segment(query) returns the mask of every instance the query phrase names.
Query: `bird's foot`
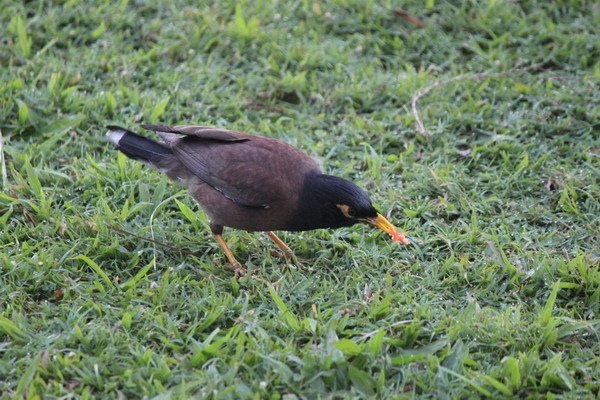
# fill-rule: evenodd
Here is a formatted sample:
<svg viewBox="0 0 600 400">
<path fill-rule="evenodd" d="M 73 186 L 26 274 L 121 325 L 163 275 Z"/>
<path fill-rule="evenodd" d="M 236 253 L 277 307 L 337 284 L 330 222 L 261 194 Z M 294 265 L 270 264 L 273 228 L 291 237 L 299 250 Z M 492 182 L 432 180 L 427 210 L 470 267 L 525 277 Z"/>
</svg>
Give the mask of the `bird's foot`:
<svg viewBox="0 0 600 400">
<path fill-rule="evenodd" d="M 312 268 L 305 265 L 305 262 L 308 260 L 301 259 L 298 257 L 291 251 L 288 253 L 284 251 L 280 252 L 275 250 L 270 251 L 270 253 L 273 256 L 284 260 L 288 266 L 296 266 L 300 269 L 305 272 L 312 272 L 313 270 Z"/>
<path fill-rule="evenodd" d="M 234 271 L 236 279 L 241 277 L 245 275 L 246 271 L 233 254 L 226 243 L 221 234 L 214 234 L 215 239 L 222 249 L 229 262 L 230 268 Z"/>
<path fill-rule="evenodd" d="M 294 261 L 297 266 L 304 272 L 310 273 L 314 271 L 314 270 L 312 267 L 308 266 L 305 264 L 306 260 L 302 260 L 294 256 Z"/>
<path fill-rule="evenodd" d="M 282 253 L 284 258 L 289 261 L 297 259 L 296 258 L 296 257 L 292 250 L 288 248 L 284 250 L 282 250 Z"/>
<path fill-rule="evenodd" d="M 287 262 L 293 261 L 297 261 L 296 257 L 292 250 L 273 232 L 268 230 L 267 234 L 272 241 L 276 244 L 283 254 L 283 256 Z"/>
<path fill-rule="evenodd" d="M 291 250 L 287 251 L 283 251 L 271 250 L 268 252 L 273 256 L 278 258 L 283 259 L 288 262 L 293 261 L 297 258 L 295 256 L 294 254 Z"/>
<path fill-rule="evenodd" d="M 228 260 L 230 261 L 226 264 L 228 268 L 232 270 L 234 273 L 235 278 L 238 279 L 246 275 L 247 272 L 245 268 L 235 259 L 233 260 Z"/>
<path fill-rule="evenodd" d="M 235 274 L 235 278 L 238 279 L 246 275 L 246 269 L 244 268 L 240 265 L 236 266 L 233 266 L 234 274 Z"/>
</svg>

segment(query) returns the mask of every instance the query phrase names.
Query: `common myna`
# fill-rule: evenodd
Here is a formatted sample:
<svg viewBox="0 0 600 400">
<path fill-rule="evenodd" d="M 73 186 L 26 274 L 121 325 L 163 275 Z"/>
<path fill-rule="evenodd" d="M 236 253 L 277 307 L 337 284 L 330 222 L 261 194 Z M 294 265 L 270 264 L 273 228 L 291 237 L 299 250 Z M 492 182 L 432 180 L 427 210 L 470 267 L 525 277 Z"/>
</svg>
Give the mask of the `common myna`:
<svg viewBox="0 0 600 400">
<path fill-rule="evenodd" d="M 363 222 L 379 228 L 390 235 L 394 241 L 409 244 L 408 239 L 374 208 L 367 193 L 352 182 L 338 177 L 324 174 L 312 158 L 289 144 L 276 139 L 205 126 L 176 126 L 141 125 L 146 129 L 154 131 L 162 138 L 161 142 L 144 137 L 119 126 L 109 126 L 108 138 L 116 148 L 129 157 L 143 162 L 161 171 L 171 179 L 185 185 L 194 199 L 200 204 L 210 219 L 211 231 L 237 274 L 243 274 L 244 270 L 231 251 L 222 236 L 223 226 L 251 231 L 266 231 L 269 236 L 288 258 L 293 256 L 292 251 L 272 232 L 277 230 L 292 231 L 302 231 L 323 228 L 339 228 Z"/>
</svg>

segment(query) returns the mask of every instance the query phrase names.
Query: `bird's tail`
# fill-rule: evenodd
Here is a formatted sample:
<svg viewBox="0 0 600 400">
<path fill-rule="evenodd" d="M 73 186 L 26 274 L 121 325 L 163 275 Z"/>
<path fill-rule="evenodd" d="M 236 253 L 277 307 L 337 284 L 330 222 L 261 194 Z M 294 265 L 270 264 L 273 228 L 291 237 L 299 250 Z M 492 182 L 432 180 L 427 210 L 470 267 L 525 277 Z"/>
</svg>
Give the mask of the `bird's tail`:
<svg viewBox="0 0 600 400">
<path fill-rule="evenodd" d="M 167 159 L 173 158 L 173 153 L 166 145 L 145 137 L 139 135 L 124 128 L 116 126 L 108 126 L 107 138 L 115 147 L 129 157 L 138 160 L 150 163 L 154 165 L 161 164 Z"/>
<path fill-rule="evenodd" d="M 170 179 L 187 185 L 189 179 L 193 176 L 190 172 L 178 159 L 167 144 L 156 141 L 137 134 L 126 129 L 116 126 L 107 126 L 109 130 L 107 134 L 108 140 L 120 151 L 129 157 L 138 160 L 166 174 Z"/>
</svg>

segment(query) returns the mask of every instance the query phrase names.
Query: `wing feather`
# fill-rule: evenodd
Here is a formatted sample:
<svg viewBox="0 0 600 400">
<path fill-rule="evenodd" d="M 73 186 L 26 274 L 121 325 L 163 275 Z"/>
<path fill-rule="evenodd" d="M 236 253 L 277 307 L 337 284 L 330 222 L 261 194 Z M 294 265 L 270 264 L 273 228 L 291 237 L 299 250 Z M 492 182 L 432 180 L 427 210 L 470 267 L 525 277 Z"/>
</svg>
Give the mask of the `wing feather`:
<svg viewBox="0 0 600 400">
<path fill-rule="evenodd" d="M 242 133 L 214 127 L 189 125 L 172 126 L 156 125 L 140 125 L 145 129 L 151 130 L 157 132 L 172 133 L 187 136 L 193 136 L 204 139 L 232 142 L 236 142 L 248 140 L 251 135 L 244 134 Z"/>
<path fill-rule="evenodd" d="M 167 141 L 176 157 L 196 176 L 239 205 L 254 208 L 268 208 L 276 202 L 283 201 L 294 195 L 296 186 L 301 185 L 305 172 L 309 170 L 319 170 L 318 165 L 307 155 L 288 144 L 276 139 L 250 135 L 218 128 L 186 125 L 178 126 L 143 125 L 144 128 L 161 133 L 184 135 L 181 138 Z"/>
</svg>

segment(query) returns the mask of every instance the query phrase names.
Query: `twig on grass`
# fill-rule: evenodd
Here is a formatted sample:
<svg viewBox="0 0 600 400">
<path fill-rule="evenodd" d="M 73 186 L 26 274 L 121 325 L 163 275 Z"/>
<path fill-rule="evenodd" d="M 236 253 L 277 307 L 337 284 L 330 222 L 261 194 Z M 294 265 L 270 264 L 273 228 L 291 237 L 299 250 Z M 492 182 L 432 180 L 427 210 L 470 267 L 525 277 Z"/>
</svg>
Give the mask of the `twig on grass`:
<svg viewBox="0 0 600 400">
<path fill-rule="evenodd" d="M 415 119 L 416 130 L 424 137 L 429 138 L 433 135 L 429 132 L 425 127 L 417 109 L 417 104 L 420 99 L 430 93 L 433 89 L 444 86 L 459 81 L 469 80 L 473 81 L 477 81 L 489 78 L 506 76 L 507 75 L 527 72 L 541 68 L 543 64 L 539 63 L 524 67 L 516 67 L 497 72 L 485 72 L 473 74 L 463 74 L 450 78 L 436 81 L 430 85 L 417 91 L 413 96 L 410 101 L 412 113 Z"/>
<path fill-rule="evenodd" d="M 391 328 L 406 324 L 412 323 L 415 320 L 409 319 L 407 320 L 401 320 L 393 323 L 384 328 L 385 329 L 391 329 Z M 372 331 L 365 334 L 361 335 L 358 341 L 362 341 L 367 339 L 370 337 L 374 336 L 380 330 L 378 329 L 373 331 Z"/>
<path fill-rule="evenodd" d="M 417 28 L 422 28 L 425 26 L 425 22 L 421 19 L 401 9 L 397 8 L 396 8 L 391 11 L 395 14 L 395 15 L 403 19 Z"/>
<path fill-rule="evenodd" d="M 154 243 L 153 250 L 153 269 L 156 270 L 157 266 L 157 261 L 156 263 L 157 257 L 156 246 L 157 242 L 155 240 L 153 223 L 155 216 L 157 212 L 162 206 L 175 199 L 184 195 L 181 191 L 180 192 L 164 200 L 156 206 L 151 214 L 149 222 L 150 229 L 152 241 Z"/>
<path fill-rule="evenodd" d="M 191 250 L 172 245 L 159 241 L 155 239 L 142 236 L 136 234 L 110 224 L 107 226 L 112 230 L 119 233 L 137 238 L 138 239 L 150 242 L 154 244 L 159 245 L 186 255 L 192 255 L 194 254 Z"/>
</svg>

